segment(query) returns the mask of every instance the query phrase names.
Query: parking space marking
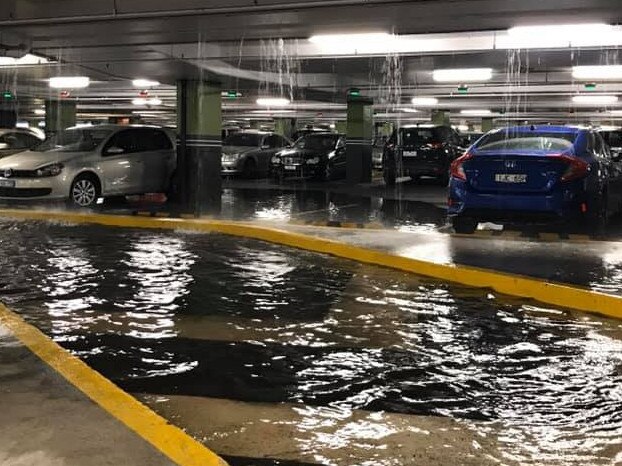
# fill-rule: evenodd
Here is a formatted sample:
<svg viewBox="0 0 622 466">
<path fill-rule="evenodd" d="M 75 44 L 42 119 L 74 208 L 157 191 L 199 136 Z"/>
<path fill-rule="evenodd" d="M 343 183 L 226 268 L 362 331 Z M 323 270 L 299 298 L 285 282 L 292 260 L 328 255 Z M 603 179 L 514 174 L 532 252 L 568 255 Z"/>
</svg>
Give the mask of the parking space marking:
<svg viewBox="0 0 622 466">
<path fill-rule="evenodd" d="M 133 397 L 119 388 L 79 359 L 64 349 L 40 331 L 2 304 L 0 304 L 0 323 L 8 327 L 19 340 L 43 361 L 107 412 L 148 442 L 174 462 L 182 466 L 226 466 L 226 462 L 202 444 L 192 438 L 179 428 L 174 426 Z"/>
<path fill-rule="evenodd" d="M 143 217 L 86 213 L 22 210 L 7 210 L 0 210 L 0 216 L 17 219 L 59 221 L 121 227 L 164 229 L 184 229 L 207 232 L 211 232 L 259 240 L 310 251 L 327 254 L 364 263 L 386 267 L 446 281 L 479 288 L 489 288 L 502 294 L 535 300 L 543 303 L 622 319 L 622 296 L 611 295 L 569 285 L 491 270 L 455 264 L 443 264 L 410 258 L 342 242 L 250 223 L 217 220 Z"/>
</svg>

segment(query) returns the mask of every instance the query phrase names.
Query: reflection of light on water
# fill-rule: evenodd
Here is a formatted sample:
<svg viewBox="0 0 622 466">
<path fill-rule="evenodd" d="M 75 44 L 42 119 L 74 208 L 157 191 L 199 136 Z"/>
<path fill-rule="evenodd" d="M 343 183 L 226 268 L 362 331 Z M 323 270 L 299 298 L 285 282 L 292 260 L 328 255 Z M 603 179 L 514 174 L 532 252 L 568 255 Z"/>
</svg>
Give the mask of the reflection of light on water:
<svg viewBox="0 0 622 466">
<path fill-rule="evenodd" d="M 621 294 L 622 292 L 622 247 L 609 243 L 606 251 L 601 255 L 603 267 L 606 273 L 598 274 L 589 285 L 590 288 L 604 293 Z"/>
</svg>

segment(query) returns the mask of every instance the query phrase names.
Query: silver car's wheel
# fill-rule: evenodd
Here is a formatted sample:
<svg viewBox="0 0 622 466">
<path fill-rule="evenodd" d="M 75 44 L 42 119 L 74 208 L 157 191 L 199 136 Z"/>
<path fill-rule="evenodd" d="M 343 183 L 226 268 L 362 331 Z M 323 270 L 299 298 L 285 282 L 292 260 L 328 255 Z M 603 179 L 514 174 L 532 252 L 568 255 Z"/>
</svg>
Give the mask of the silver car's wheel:
<svg viewBox="0 0 622 466">
<path fill-rule="evenodd" d="M 71 194 L 71 199 L 74 205 L 81 207 L 88 207 L 94 204 L 99 196 L 99 187 L 96 181 L 92 177 L 84 176 L 76 179 L 72 185 Z"/>
</svg>

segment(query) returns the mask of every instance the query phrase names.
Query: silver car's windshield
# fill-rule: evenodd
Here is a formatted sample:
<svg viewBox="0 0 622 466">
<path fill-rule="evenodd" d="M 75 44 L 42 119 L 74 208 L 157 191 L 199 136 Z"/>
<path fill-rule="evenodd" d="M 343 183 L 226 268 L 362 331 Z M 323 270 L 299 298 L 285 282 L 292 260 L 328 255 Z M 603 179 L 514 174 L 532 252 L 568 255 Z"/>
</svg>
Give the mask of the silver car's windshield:
<svg viewBox="0 0 622 466">
<path fill-rule="evenodd" d="M 75 152 L 90 151 L 94 149 L 98 146 L 112 133 L 112 129 L 94 128 L 74 128 L 64 130 L 53 135 L 34 149 L 43 152 L 53 150 L 63 152 Z"/>
<path fill-rule="evenodd" d="M 248 133 L 238 132 L 227 137 L 223 143 L 224 146 L 240 146 L 257 147 L 260 145 L 262 138 L 262 134 Z"/>
</svg>

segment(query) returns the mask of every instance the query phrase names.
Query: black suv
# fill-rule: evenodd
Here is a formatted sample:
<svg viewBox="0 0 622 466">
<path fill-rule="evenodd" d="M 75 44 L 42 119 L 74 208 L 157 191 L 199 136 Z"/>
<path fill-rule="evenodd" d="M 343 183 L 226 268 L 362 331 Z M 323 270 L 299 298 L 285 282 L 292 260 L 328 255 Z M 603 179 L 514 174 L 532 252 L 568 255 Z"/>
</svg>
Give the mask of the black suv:
<svg viewBox="0 0 622 466">
<path fill-rule="evenodd" d="M 386 185 L 394 185 L 398 177 L 409 176 L 416 181 L 422 176 L 429 176 L 437 178 L 444 184 L 448 184 L 450 163 L 463 153 L 461 138 L 457 132 L 449 126 L 418 125 L 416 126 L 404 126 L 394 131 L 385 146 L 383 154 L 383 174 Z"/>
</svg>

